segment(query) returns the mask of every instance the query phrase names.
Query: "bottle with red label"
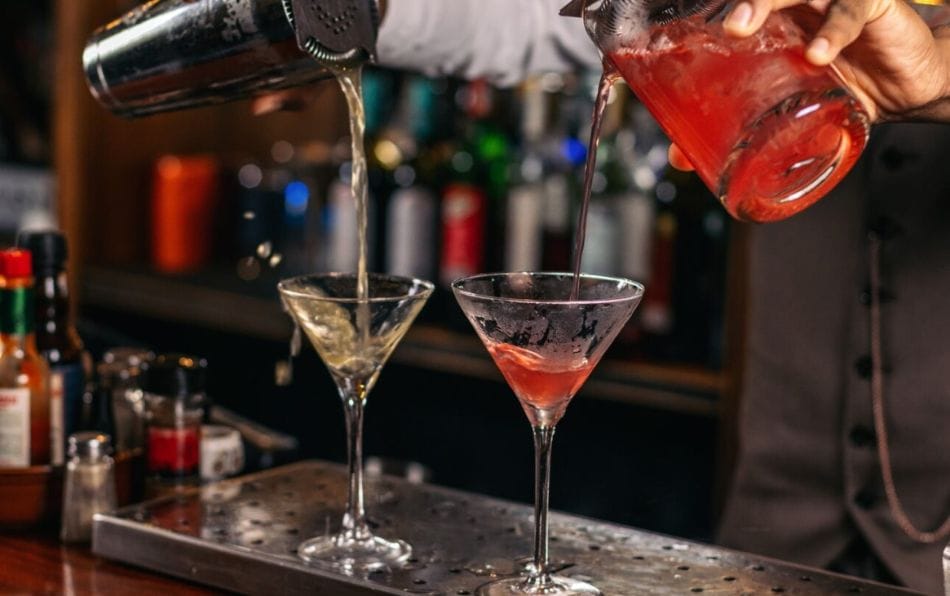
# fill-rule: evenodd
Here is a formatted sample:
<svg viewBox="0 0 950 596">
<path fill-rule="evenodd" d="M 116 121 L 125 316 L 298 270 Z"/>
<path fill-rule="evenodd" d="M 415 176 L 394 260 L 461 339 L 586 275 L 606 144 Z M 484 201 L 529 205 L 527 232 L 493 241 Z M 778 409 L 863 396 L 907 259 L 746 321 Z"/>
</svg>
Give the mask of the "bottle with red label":
<svg viewBox="0 0 950 596">
<path fill-rule="evenodd" d="M 49 464 L 52 444 L 50 426 L 49 370 L 44 359 L 37 350 L 34 332 L 34 287 L 31 255 L 27 250 L 12 249 L 0 252 L 0 344 L 2 352 L 0 356 L 0 467 L 24 467 Z"/>
<path fill-rule="evenodd" d="M 147 468 L 150 482 L 149 491 L 152 495 L 160 494 L 163 490 L 198 484 L 200 480 L 200 444 L 201 426 L 208 402 L 205 391 L 207 362 L 202 358 L 178 354 L 165 354 L 157 357 L 146 372 L 145 389 L 145 398 L 147 406 Z"/>
<path fill-rule="evenodd" d="M 447 287 L 456 279 L 483 271 L 485 262 L 488 207 L 488 199 L 484 186 L 484 172 L 475 139 L 478 134 L 477 122 L 488 115 L 491 109 L 491 88 L 482 81 L 475 81 L 466 86 L 460 95 L 463 113 L 469 119 L 460 122 L 465 138 L 458 146 L 449 163 L 449 178 L 442 192 L 441 222 L 442 238 L 440 265 L 440 282 Z"/>
</svg>

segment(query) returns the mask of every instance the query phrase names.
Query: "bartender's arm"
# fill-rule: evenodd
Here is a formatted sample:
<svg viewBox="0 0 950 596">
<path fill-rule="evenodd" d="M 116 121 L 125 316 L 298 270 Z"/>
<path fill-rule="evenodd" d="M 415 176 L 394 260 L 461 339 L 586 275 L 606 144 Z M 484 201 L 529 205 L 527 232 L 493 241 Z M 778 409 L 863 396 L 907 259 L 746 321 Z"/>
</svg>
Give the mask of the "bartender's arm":
<svg viewBox="0 0 950 596">
<path fill-rule="evenodd" d="M 503 86 L 518 83 L 533 74 L 599 68 L 601 63 L 597 49 L 586 33 L 581 19 L 560 17 L 558 13 L 567 0 L 385 0 L 385 11 L 377 42 L 378 59 L 381 65 L 420 71 L 432 75 L 449 75 L 471 78 L 481 77 Z"/>
<path fill-rule="evenodd" d="M 534 74 L 600 68 L 601 61 L 597 49 L 586 33 L 581 19 L 560 17 L 558 11 L 568 0 L 378 0 L 383 16 L 377 42 L 378 63 L 383 66 L 422 72 L 430 76 L 449 75 L 472 79 L 482 77 L 500 85 L 513 85 Z M 253 113 L 264 114 L 283 109 L 298 109 L 310 102 L 306 92 L 294 89 L 269 94 L 256 99 L 253 104 Z"/>
<path fill-rule="evenodd" d="M 812 36 L 806 58 L 819 65 L 834 63 L 853 92 L 862 101 L 874 121 L 917 119 L 950 122 L 950 26 L 932 31 L 904 0 L 745 0 L 735 5 L 725 24 L 731 34 L 748 37 L 760 28 L 771 10 L 792 9 Z M 534 73 L 598 67 L 600 60 L 594 45 L 587 36 L 580 19 L 559 17 L 558 10 L 568 0 L 381 0 L 385 13 L 378 40 L 379 62 L 385 66 L 467 77 L 486 77 L 499 84 L 512 84 Z M 674 152 L 674 166 L 688 166 Z M 278 105 L 256 110 L 265 112 L 282 106 Z"/>
</svg>

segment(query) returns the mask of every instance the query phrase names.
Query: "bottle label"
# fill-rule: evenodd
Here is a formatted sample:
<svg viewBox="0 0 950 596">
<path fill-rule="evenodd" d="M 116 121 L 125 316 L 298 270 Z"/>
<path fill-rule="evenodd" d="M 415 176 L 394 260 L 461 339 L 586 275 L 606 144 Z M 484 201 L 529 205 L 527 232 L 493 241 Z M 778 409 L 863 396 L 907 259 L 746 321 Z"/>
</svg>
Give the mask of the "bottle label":
<svg viewBox="0 0 950 596">
<path fill-rule="evenodd" d="M 653 229 L 656 217 L 653 199 L 639 193 L 634 193 L 621 199 L 618 205 L 620 228 L 623 232 L 620 237 L 620 274 L 631 279 L 644 283 L 650 282 L 653 239 Z"/>
<path fill-rule="evenodd" d="M 542 235 L 544 203 L 544 192 L 541 184 L 529 184 L 513 188 L 508 197 L 506 217 L 505 267 L 506 271 L 539 271 L 542 267 Z"/>
<path fill-rule="evenodd" d="M 0 290 L 0 333 L 19 335 L 26 335 L 33 332 L 34 326 L 34 307 L 32 286 L 27 287 L 19 287 Z"/>
<path fill-rule="evenodd" d="M 443 202 L 442 221 L 443 242 L 441 264 L 441 281 L 447 285 L 458 278 L 472 275 L 481 271 L 485 252 L 484 239 L 486 220 L 486 197 L 477 187 L 465 184 L 453 184 L 446 189 Z"/>
<path fill-rule="evenodd" d="M 582 257 L 581 269 L 589 273 L 601 275 L 618 275 L 618 246 L 620 239 L 620 231 L 618 227 L 618 218 L 613 200 L 602 198 L 590 200 L 587 225 L 587 230 L 596 230 L 596 234 L 588 234 Z"/>
<path fill-rule="evenodd" d="M 0 467 L 29 467 L 30 463 L 30 390 L 26 388 L 5 388 L 0 390 Z"/>
<path fill-rule="evenodd" d="M 433 275 L 435 268 L 435 247 L 437 243 L 435 233 L 437 224 L 435 198 L 424 188 L 416 186 L 399 190 L 393 196 L 388 206 L 387 251 L 387 272 L 391 274 L 426 279 Z"/>
<path fill-rule="evenodd" d="M 353 196 L 349 183 L 341 180 L 334 180 L 328 192 L 328 202 L 326 208 L 327 243 L 326 266 L 329 271 L 351 272 L 357 270 L 359 258 L 359 230 L 356 209 L 356 201 Z M 375 267 L 372 258 L 375 251 L 374 243 L 376 226 L 375 215 L 376 203 L 373 195 L 367 193 L 367 268 Z"/>
<path fill-rule="evenodd" d="M 571 224 L 571 207 L 570 190 L 567 177 L 563 175 L 553 175 L 544 180 L 544 203 L 543 224 L 545 229 L 550 232 L 567 232 Z"/>
<path fill-rule="evenodd" d="M 62 465 L 64 461 L 65 444 L 64 440 L 64 378 L 62 374 L 57 372 L 51 372 L 49 379 L 49 409 L 50 415 L 51 465 Z"/>
<path fill-rule="evenodd" d="M 197 475 L 199 471 L 200 435 L 200 425 L 196 425 L 182 428 L 153 426 L 148 429 L 148 469 L 150 473 L 161 476 L 172 477 L 181 477 L 193 475 Z"/>
<path fill-rule="evenodd" d="M 327 239 L 328 243 L 327 258 L 327 269 L 331 271 L 353 271 L 357 269 L 359 252 L 358 229 L 355 207 L 355 203 L 349 184 L 336 179 L 331 185 L 329 192 L 328 204 Z"/>
</svg>

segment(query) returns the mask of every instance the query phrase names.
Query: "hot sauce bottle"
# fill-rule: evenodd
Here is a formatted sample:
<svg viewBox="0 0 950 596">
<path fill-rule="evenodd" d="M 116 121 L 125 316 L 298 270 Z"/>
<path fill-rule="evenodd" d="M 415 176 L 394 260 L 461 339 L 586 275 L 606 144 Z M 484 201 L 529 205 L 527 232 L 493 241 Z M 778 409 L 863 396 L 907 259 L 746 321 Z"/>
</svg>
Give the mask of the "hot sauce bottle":
<svg viewBox="0 0 950 596">
<path fill-rule="evenodd" d="M 51 447 L 49 382 L 49 371 L 45 361 L 37 350 L 34 332 L 34 307 L 32 265 L 30 253 L 24 250 L 13 249 L 0 252 L 0 352 L 0 426 L 0 467 L 25 467 L 50 463 Z"/>
</svg>

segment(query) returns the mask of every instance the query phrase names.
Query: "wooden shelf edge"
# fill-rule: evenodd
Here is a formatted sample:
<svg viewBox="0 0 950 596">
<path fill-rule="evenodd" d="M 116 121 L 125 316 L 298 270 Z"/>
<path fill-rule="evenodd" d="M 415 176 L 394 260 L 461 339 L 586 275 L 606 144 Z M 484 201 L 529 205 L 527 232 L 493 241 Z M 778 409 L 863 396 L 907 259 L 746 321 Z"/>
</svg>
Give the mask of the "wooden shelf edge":
<svg viewBox="0 0 950 596">
<path fill-rule="evenodd" d="M 215 288 L 187 278 L 179 278 L 142 271 L 89 267 L 84 271 L 79 293 L 82 304 L 116 311 L 204 327 L 271 341 L 288 341 L 293 325 L 276 300 L 242 294 L 233 290 Z M 589 396 L 646 407 L 711 418 L 719 414 L 718 400 L 726 386 L 726 373 L 706 370 L 692 366 L 607 360 L 602 362 L 581 391 L 580 396 Z M 390 358 L 398 364 L 499 382 L 505 382 L 477 338 L 471 334 L 426 324 L 416 324 Z"/>
</svg>

